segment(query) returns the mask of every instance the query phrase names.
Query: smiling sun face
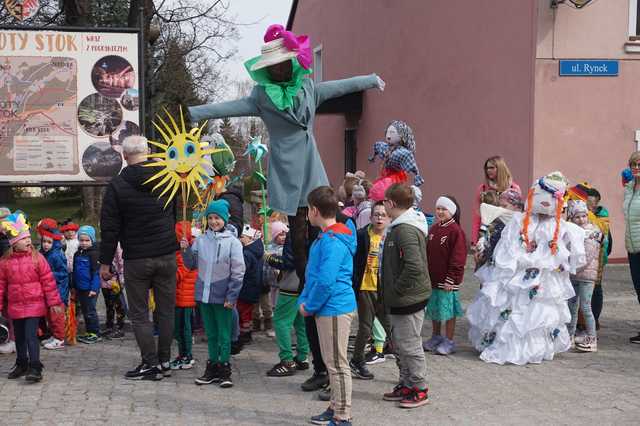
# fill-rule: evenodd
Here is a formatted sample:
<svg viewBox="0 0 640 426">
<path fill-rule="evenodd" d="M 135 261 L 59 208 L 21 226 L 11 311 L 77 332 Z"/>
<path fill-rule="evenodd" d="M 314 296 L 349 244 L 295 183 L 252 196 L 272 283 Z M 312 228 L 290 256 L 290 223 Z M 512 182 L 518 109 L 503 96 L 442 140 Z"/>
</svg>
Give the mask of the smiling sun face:
<svg viewBox="0 0 640 426">
<path fill-rule="evenodd" d="M 181 129 L 167 110 L 164 111 L 171 124 L 172 128 L 162 118 L 158 117 L 162 127 L 155 122 L 153 124 L 162 136 L 164 143 L 149 141 L 152 145 L 160 148 L 160 152 L 147 155 L 148 158 L 157 160 L 144 166 L 149 167 L 159 167 L 163 169 L 143 183 L 146 184 L 158 180 L 152 190 L 154 191 L 165 184 L 164 190 L 160 193 L 159 197 L 169 193 L 165 208 L 177 193 L 178 189 L 182 186 L 184 200 L 188 199 L 192 189 L 200 199 L 197 187 L 197 183 L 205 186 L 209 176 L 204 166 L 209 165 L 208 156 L 224 150 L 208 148 L 209 144 L 205 142 L 200 142 L 200 136 L 207 122 L 200 127 L 194 128 L 187 132 L 181 107 L 180 110 Z"/>
</svg>

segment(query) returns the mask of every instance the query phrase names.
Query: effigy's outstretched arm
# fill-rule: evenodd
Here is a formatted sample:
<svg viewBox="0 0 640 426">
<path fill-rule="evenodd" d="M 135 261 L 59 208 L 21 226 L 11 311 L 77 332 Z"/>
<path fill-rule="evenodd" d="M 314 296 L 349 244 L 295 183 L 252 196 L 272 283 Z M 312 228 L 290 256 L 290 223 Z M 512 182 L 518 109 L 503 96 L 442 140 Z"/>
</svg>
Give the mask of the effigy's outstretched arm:
<svg viewBox="0 0 640 426">
<path fill-rule="evenodd" d="M 315 84 L 316 103 L 316 107 L 329 99 L 342 96 L 351 93 L 362 91 L 367 89 L 378 88 L 383 89 L 385 83 L 375 74 L 372 74 L 364 76 L 360 76 L 344 79 L 322 82 Z"/>
<path fill-rule="evenodd" d="M 260 116 L 260 112 L 256 104 L 256 100 L 253 91 L 251 96 L 232 101 L 188 107 L 188 109 L 191 119 L 191 121 L 196 122 L 206 119 L 213 119 L 229 117 Z"/>
</svg>

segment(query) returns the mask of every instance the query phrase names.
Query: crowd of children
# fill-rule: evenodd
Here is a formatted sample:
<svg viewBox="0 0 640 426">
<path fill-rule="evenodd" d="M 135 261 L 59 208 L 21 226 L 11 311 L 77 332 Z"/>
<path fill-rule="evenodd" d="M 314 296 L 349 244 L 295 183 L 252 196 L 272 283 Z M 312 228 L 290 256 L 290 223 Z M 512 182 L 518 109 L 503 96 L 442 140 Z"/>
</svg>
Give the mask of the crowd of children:
<svg viewBox="0 0 640 426">
<path fill-rule="evenodd" d="M 457 351 L 454 339 L 456 320 L 465 314 L 457 293 L 463 280 L 469 242 L 460 225 L 461 208 L 453 196 L 441 195 L 435 203 L 435 223 L 419 209 L 420 189 L 399 182 L 387 187 L 381 200 L 375 201 L 368 195 L 372 186 L 362 172 L 347 175 L 338 191 L 323 186 L 309 193 L 308 222 L 321 230 L 309 250 L 304 287 L 296 271 L 289 228 L 282 218 L 268 222 L 269 239 L 251 225 L 230 225 L 230 204 L 223 198 L 208 204 L 201 223 L 178 222 L 174 230 L 181 249 L 176 252 L 177 270 L 175 328 L 178 354 L 170 364 L 172 370 L 192 369 L 195 364 L 192 348 L 194 321 L 201 319 L 207 339 L 208 359 L 196 383 L 200 385 L 216 383 L 223 388 L 232 386 L 230 357 L 252 342 L 252 333 L 263 329 L 278 345 L 278 362 L 265 373 L 271 377 L 285 377 L 309 369 L 309 344 L 304 317 L 314 317 L 322 358 L 327 370 L 329 408 L 311 419 L 314 424 L 351 424 L 351 377 L 367 380 L 375 378 L 368 367 L 395 356 L 400 372 L 397 386 L 382 397 L 409 409 L 428 403 L 424 351 L 447 356 Z M 525 200 L 516 184 L 508 181 L 504 191 L 488 185 L 479 192 L 476 239 L 471 245 L 481 289 L 466 313 L 471 325 L 469 337 L 484 361 L 521 364 L 549 359 L 570 346 L 583 353 L 596 351 L 601 298 L 602 269 L 612 245 L 606 211 L 599 204 L 600 194 L 585 183 L 569 189 L 562 174 L 553 174 L 537 180 Z M 34 227 L 40 241 L 37 252 L 24 213 L 1 208 L 3 255 L 0 264 L 0 309 L 11 320 L 17 358 L 8 378 L 26 377 L 31 382 L 42 380 L 39 346 L 56 351 L 76 341 L 87 344 L 124 336 L 126 312 L 122 253 L 119 248 L 111 266 L 112 278 L 106 282 L 100 278 L 95 228 L 44 218 Z M 504 176 L 506 164 L 492 157 L 485 165 L 488 179 Z M 358 328 L 350 361 L 347 352 L 351 323 L 357 314 Z M 532 306 L 558 320 L 552 324 L 540 319 L 532 326 Z M 101 329 L 96 304 L 101 293 L 105 303 L 105 324 Z M 423 320 L 432 320 L 432 336 L 422 341 Z M 84 332 L 76 336 L 76 306 L 83 316 Z M 540 276 L 557 286 L 552 292 L 540 283 Z M 521 304 L 520 291 L 533 303 Z M 346 225 L 335 219 L 346 216 Z M 529 331 L 516 337 L 523 327 Z M 537 348 L 540 338 L 547 343 Z M 567 204 L 561 196 L 570 195 Z"/>
</svg>

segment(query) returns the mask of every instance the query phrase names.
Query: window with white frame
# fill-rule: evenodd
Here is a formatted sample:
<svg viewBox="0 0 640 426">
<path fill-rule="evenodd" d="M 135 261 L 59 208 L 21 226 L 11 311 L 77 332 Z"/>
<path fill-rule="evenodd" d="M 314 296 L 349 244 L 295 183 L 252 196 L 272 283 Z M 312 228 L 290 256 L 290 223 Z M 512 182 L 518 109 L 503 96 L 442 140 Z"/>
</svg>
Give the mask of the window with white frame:
<svg viewBox="0 0 640 426">
<path fill-rule="evenodd" d="M 640 0 L 629 0 L 629 19 L 628 34 L 630 40 L 640 41 L 640 9 L 639 11 L 640 4 Z"/>
<path fill-rule="evenodd" d="M 315 82 L 319 82 L 323 81 L 323 74 L 322 51 L 322 45 L 318 45 L 313 50 L 313 69 L 314 71 L 313 76 Z"/>
</svg>

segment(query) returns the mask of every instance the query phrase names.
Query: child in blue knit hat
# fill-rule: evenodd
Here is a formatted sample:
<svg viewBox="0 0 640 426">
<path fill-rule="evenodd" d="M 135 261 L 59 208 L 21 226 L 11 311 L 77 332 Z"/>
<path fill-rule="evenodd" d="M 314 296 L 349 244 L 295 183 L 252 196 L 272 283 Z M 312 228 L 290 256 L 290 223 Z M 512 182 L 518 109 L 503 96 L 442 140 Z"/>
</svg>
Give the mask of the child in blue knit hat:
<svg viewBox="0 0 640 426">
<path fill-rule="evenodd" d="M 199 307 L 208 341 L 209 358 L 204 374 L 196 379 L 196 384 L 201 385 L 217 383 L 223 388 L 232 387 L 230 358 L 231 346 L 231 336 L 233 325 L 233 312 L 242 286 L 245 270 L 243 247 L 237 236 L 235 228 L 227 226 L 229 218 L 229 203 L 225 200 L 217 200 L 210 203 L 205 211 L 207 226 L 205 233 L 198 237 L 191 247 L 186 239 L 181 240 L 180 245 L 183 252 L 183 258 L 186 268 L 199 270 L 195 286 L 195 299 Z"/>
<path fill-rule="evenodd" d="M 72 286 L 76 291 L 76 296 L 80 303 L 81 309 L 84 319 L 86 331 L 84 335 L 77 336 L 77 340 L 82 343 L 88 344 L 92 344 L 101 340 L 99 333 L 99 322 L 96 307 L 97 299 L 101 286 L 99 275 L 99 266 L 98 264 L 99 254 L 96 243 L 96 234 L 95 229 L 91 226 L 86 225 L 80 227 L 77 233 L 79 242 L 79 248 L 74 256 L 73 263 Z"/>
</svg>

